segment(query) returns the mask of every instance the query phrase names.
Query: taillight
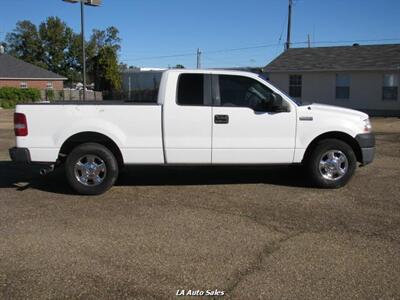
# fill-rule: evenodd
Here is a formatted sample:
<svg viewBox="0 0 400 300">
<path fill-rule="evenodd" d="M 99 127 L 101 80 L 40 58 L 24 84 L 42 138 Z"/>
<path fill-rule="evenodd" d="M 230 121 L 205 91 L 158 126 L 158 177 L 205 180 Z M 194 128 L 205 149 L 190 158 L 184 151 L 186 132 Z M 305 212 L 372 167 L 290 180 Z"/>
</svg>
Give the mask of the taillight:
<svg viewBox="0 0 400 300">
<path fill-rule="evenodd" d="M 27 136 L 28 134 L 28 127 L 26 118 L 25 114 L 19 113 L 14 113 L 14 126 L 15 136 Z"/>
</svg>

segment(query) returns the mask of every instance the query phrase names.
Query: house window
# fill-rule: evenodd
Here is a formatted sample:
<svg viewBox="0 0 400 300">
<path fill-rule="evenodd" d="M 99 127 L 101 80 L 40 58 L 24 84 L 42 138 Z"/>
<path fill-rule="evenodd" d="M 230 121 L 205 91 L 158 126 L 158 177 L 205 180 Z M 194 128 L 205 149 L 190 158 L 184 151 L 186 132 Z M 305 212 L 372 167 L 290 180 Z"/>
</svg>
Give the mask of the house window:
<svg viewBox="0 0 400 300">
<path fill-rule="evenodd" d="M 50 90 L 54 89 L 53 88 L 53 83 L 51 82 L 47 82 L 46 88 Z"/>
<path fill-rule="evenodd" d="M 398 99 L 398 95 L 399 77 L 397 74 L 384 74 L 383 83 L 383 100 L 396 100 Z"/>
<path fill-rule="evenodd" d="M 351 82 L 350 75 L 348 74 L 336 74 L 336 99 L 349 99 L 350 97 L 350 80 Z"/>
<path fill-rule="evenodd" d="M 23 89 L 27 89 L 28 87 L 28 86 L 27 82 L 20 82 L 20 88 Z"/>
<path fill-rule="evenodd" d="M 289 78 L 289 94 L 291 97 L 300 98 L 302 97 L 302 75 L 290 75 Z"/>
</svg>

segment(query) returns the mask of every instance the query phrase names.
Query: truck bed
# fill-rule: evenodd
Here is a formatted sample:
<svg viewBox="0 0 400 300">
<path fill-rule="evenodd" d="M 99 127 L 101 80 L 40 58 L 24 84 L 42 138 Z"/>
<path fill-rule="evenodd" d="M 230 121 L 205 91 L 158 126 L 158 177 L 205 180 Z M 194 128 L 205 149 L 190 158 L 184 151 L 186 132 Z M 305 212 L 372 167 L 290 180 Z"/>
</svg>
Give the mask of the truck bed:
<svg viewBox="0 0 400 300">
<path fill-rule="evenodd" d="M 91 132 L 101 134 L 113 140 L 117 145 L 123 154 L 124 162 L 129 164 L 142 163 L 159 164 L 164 162 L 162 132 L 162 106 L 157 104 L 143 103 L 135 103 L 104 101 L 79 101 L 75 102 L 66 101 L 48 103 L 37 103 L 18 105 L 16 112 L 26 114 L 29 134 L 25 137 L 17 137 L 17 147 L 30 149 L 32 161 L 45 162 L 56 162 L 60 149 L 65 141 L 75 135 L 83 132 Z M 125 109 L 120 109 L 122 104 Z"/>
<path fill-rule="evenodd" d="M 130 100 L 105 100 L 101 101 L 61 101 L 43 102 L 39 102 L 29 103 L 17 104 L 20 105 L 96 105 L 94 106 L 103 105 L 140 105 L 149 106 L 160 105 L 156 102 L 138 102 Z"/>
</svg>

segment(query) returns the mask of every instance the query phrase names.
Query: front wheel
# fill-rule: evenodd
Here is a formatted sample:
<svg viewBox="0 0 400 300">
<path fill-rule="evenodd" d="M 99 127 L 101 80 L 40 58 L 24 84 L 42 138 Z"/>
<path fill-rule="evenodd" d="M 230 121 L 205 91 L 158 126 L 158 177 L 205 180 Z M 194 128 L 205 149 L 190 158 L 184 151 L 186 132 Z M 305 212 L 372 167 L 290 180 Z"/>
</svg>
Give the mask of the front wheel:
<svg viewBox="0 0 400 300">
<path fill-rule="evenodd" d="M 103 193 L 110 189 L 114 185 L 119 173 L 117 160 L 111 151 L 103 145 L 94 143 L 87 143 L 78 146 L 68 155 L 65 166 L 66 177 L 73 190 L 80 194 L 87 195 L 98 195 Z"/>
<path fill-rule="evenodd" d="M 337 188 L 345 186 L 353 175 L 357 165 L 357 160 L 353 149 L 346 143 L 340 140 L 332 139 L 327 139 L 319 142 L 312 152 L 306 163 L 307 165 L 308 172 L 314 185 L 323 188 Z"/>
</svg>

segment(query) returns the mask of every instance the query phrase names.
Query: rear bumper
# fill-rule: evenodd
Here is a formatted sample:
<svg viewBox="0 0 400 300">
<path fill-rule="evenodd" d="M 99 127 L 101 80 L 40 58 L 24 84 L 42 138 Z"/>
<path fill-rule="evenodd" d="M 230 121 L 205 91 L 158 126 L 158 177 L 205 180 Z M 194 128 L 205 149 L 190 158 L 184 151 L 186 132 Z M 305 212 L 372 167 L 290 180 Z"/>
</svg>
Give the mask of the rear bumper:
<svg viewBox="0 0 400 300">
<path fill-rule="evenodd" d="M 372 163 L 374 159 L 376 150 L 375 147 L 376 143 L 374 134 L 370 133 L 366 134 L 361 134 L 356 136 L 356 139 L 361 149 L 362 160 L 362 164 L 365 165 Z"/>
<path fill-rule="evenodd" d="M 14 147 L 14 148 L 9 149 L 9 152 L 11 160 L 15 162 L 24 163 L 31 163 L 31 158 L 30 154 L 29 149 L 25 148 L 18 148 Z"/>
</svg>

